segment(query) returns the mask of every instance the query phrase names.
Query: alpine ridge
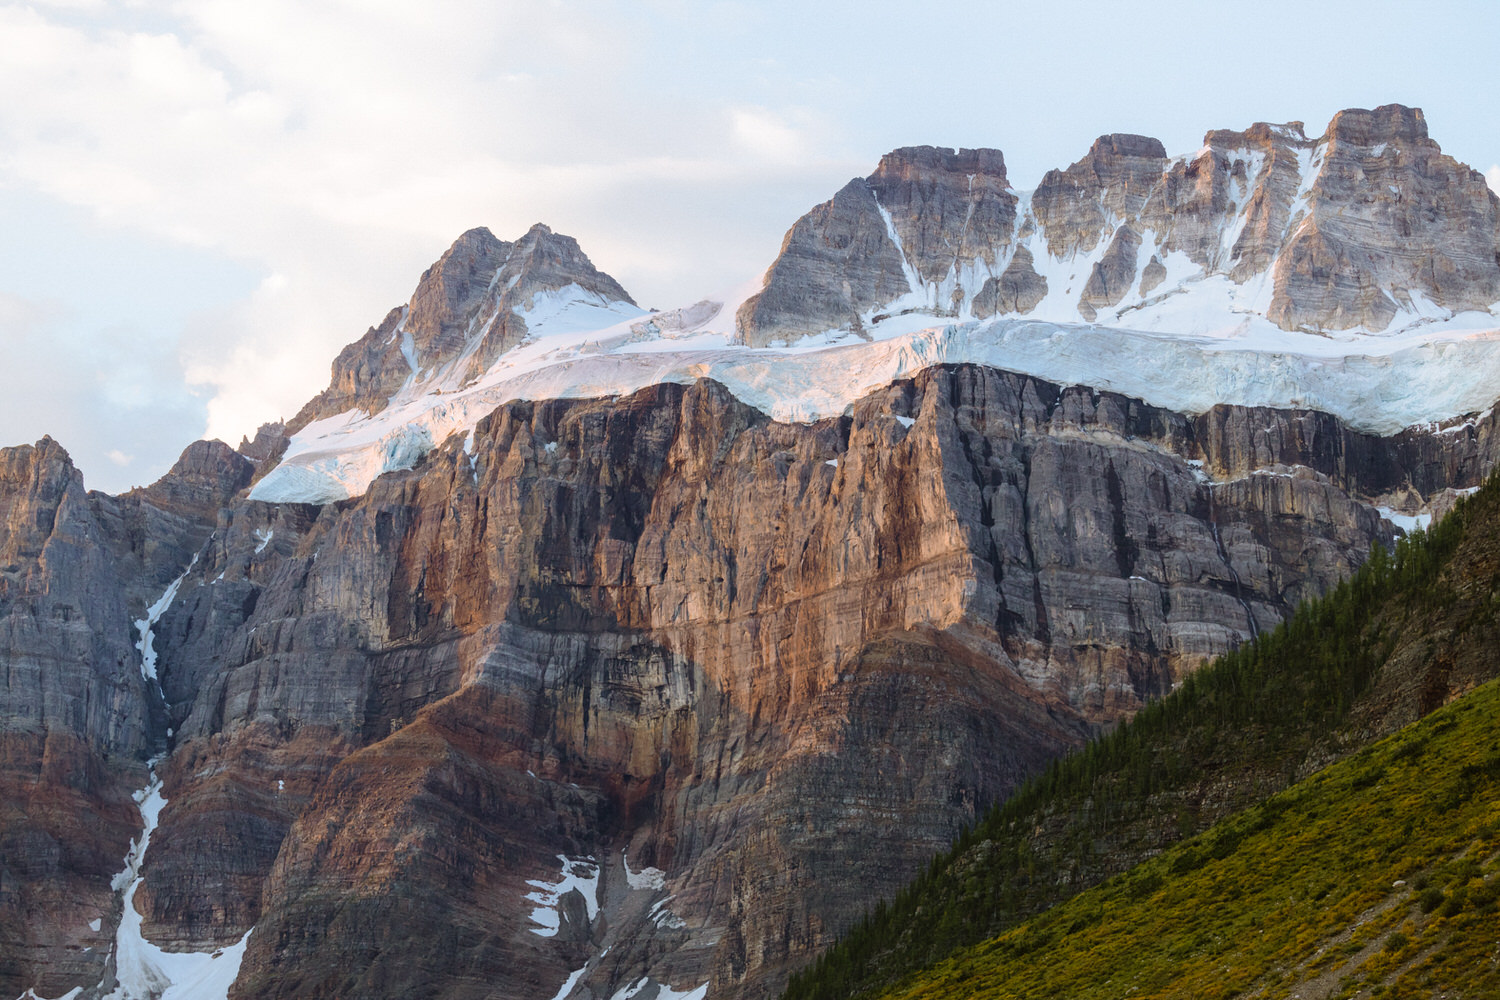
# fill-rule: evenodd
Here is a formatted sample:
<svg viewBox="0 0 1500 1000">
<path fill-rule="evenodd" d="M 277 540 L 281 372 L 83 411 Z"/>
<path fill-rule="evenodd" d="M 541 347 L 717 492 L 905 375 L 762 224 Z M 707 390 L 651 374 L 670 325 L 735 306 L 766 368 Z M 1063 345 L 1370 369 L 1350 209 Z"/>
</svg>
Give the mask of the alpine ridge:
<svg viewBox="0 0 1500 1000">
<path fill-rule="evenodd" d="M 327 390 L 239 447 L 199 441 L 158 484 L 115 498 L 92 492 L 52 440 L 0 451 L 0 643 L 6 808 L 0 827 L 0 995 L 161 997 L 170 989 L 230 997 L 764 998 L 1031 775 L 1180 686 L 1202 665 L 1276 625 L 1477 487 L 1497 462 L 1497 199 L 1429 139 L 1419 110 L 1343 111 L 1316 140 L 1294 125 L 1211 133 L 1197 155 L 1171 158 L 1155 139 L 1112 134 L 1028 193 L 1013 189 L 999 151 L 900 148 L 793 225 L 780 254 L 754 286 L 665 312 L 646 312 L 572 240 L 539 224 L 512 242 L 470 229 L 421 276 L 410 299 L 338 355 Z"/>
</svg>

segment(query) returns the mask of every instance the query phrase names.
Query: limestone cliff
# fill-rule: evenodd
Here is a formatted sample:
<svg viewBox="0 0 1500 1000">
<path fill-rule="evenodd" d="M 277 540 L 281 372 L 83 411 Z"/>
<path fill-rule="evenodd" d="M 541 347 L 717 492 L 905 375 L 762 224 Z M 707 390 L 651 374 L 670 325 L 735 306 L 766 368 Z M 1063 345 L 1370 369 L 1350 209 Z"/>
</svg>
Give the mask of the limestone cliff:
<svg viewBox="0 0 1500 1000">
<path fill-rule="evenodd" d="M 644 977 L 678 988 L 713 982 L 713 996 L 761 996 L 1022 776 L 1347 572 L 1391 528 L 1357 498 L 1466 485 L 1492 457 L 1488 422 L 1460 434 L 1367 438 L 1317 414 L 1225 408 L 1191 419 L 1117 396 L 971 367 L 937 368 L 864 399 L 848 418 L 805 425 L 776 424 L 711 383 L 657 387 L 620 400 L 507 404 L 479 425 L 469 454 L 454 438 L 413 471 L 382 477 L 364 497 L 335 506 L 232 505 L 158 630 L 175 750 L 165 769 L 168 799 L 140 898 L 151 938 L 194 949 L 232 941 L 255 926 L 236 996 L 407 994 L 524 996 L 550 997 L 574 970 L 577 987 L 605 996 Z M 552 901 L 557 934 L 540 938 L 526 896 L 573 864 L 597 873 L 593 918 L 584 892 Z"/>
<path fill-rule="evenodd" d="M 963 320 L 1009 315 L 1188 332 L 1172 325 L 1222 323 L 1234 314 L 1263 319 L 1287 331 L 1384 331 L 1490 308 L 1500 301 L 1500 203 L 1477 172 L 1441 153 L 1419 109 L 1389 106 L 1341 111 L 1318 138 L 1307 138 L 1300 122 L 1209 132 L 1197 153 L 1171 158 L 1155 138 L 1118 134 L 1099 137 L 1086 156 L 1065 169 L 1049 171 L 1031 193 L 1011 190 L 999 150 L 900 149 L 886 156 L 872 176 L 856 181 L 793 226 L 760 291 L 739 310 L 738 330 L 745 344 L 761 345 L 831 330 L 861 333 L 884 317 L 911 312 Z M 1182 303 L 1202 300 L 1208 310 L 1186 320 Z M 1217 277 L 1229 282 L 1212 293 L 1205 281 Z"/>
<path fill-rule="evenodd" d="M 142 666 L 133 622 L 167 583 L 185 567 L 220 506 L 248 482 L 248 465 L 222 444 L 201 442 L 190 447 L 169 474 L 150 487 L 117 498 L 85 492 L 82 478 L 60 445 L 46 437 L 35 445 L 0 449 L 0 656 L 5 682 L 0 689 L 0 930 L 0 993 L 17 994 L 30 987 L 50 996 L 103 977 L 120 906 L 110 884 L 140 823 L 132 792 L 144 783 L 145 758 L 160 747 L 162 704 Z"/>
</svg>

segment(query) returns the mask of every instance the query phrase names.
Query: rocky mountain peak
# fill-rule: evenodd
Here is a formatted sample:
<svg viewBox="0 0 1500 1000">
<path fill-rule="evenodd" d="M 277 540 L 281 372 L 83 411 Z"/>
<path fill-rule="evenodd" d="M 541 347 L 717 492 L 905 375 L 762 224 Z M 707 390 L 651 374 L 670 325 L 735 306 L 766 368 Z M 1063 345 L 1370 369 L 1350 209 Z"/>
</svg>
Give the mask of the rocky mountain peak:
<svg viewBox="0 0 1500 1000">
<path fill-rule="evenodd" d="M 1092 145 L 1089 153 L 1085 160 L 1100 165 L 1114 164 L 1127 158 L 1157 160 L 1165 159 L 1167 154 L 1162 143 L 1154 137 L 1127 133 L 1113 133 L 1098 137 Z"/>
<path fill-rule="evenodd" d="M 1389 104 L 1372 109 L 1346 109 L 1335 114 L 1323 138 L 1327 143 L 1344 142 L 1359 146 L 1373 146 L 1383 143 L 1397 143 L 1412 144 L 1430 141 L 1425 116 L 1422 110 L 1397 104 Z"/>
<path fill-rule="evenodd" d="M 867 181 L 880 206 L 888 212 L 906 258 L 915 270 L 919 285 L 939 284 L 953 273 L 969 267 L 979 258 L 992 267 L 1014 229 L 1016 197 L 1009 188 L 1003 154 L 997 149 L 956 149 L 919 146 L 901 148 L 886 154 Z M 934 303 L 938 308 L 955 309 L 950 288 L 946 300 L 940 294 Z"/>
<path fill-rule="evenodd" d="M 170 471 L 148 487 L 135 492 L 161 510 L 212 521 L 219 509 L 228 503 L 239 491 L 248 486 L 256 468 L 255 463 L 223 442 L 216 440 L 201 440 L 192 443 L 184 450 Z"/>
<path fill-rule="evenodd" d="M 1299 217 L 1289 220 L 1289 231 L 1274 268 L 1275 295 L 1266 315 L 1284 329 L 1343 330 L 1357 327 L 1385 331 L 1402 313 L 1419 316 L 1487 309 L 1500 298 L 1500 204 L 1481 175 L 1448 156 L 1429 138 L 1422 110 L 1388 104 L 1373 110 L 1351 109 L 1337 113 L 1311 155 Z"/>
<path fill-rule="evenodd" d="M 426 356 L 446 356 L 461 348 L 465 338 L 465 320 L 478 306 L 496 272 L 505 262 L 514 245 L 497 239 L 485 228 L 474 228 L 462 234 L 435 263 L 424 272 L 410 301 L 403 331 L 410 333 L 415 350 Z"/>
<path fill-rule="evenodd" d="M 883 187 L 897 180 L 909 181 L 946 174 L 983 175 L 995 178 L 1003 187 L 1006 182 L 1006 170 L 1003 152 L 993 148 L 959 149 L 921 145 L 896 148 L 882 156 L 874 173 L 868 178 L 872 185 Z"/>
<path fill-rule="evenodd" d="M 31 445 L 0 448 L 0 609 L 4 608 L 8 597 L 33 590 L 32 577 L 24 568 L 40 558 L 44 547 L 51 537 L 59 509 L 68 493 L 73 493 L 75 502 L 82 497 L 82 478 L 65 449 L 48 435 Z"/>
<path fill-rule="evenodd" d="M 485 227 L 474 228 L 462 234 L 422 276 L 407 306 L 392 309 L 380 324 L 343 349 L 333 363 L 330 386 L 286 424 L 285 434 L 294 434 L 310 422 L 355 409 L 375 414 L 406 386 L 421 389 L 431 383 L 454 389 L 482 375 L 496 357 L 528 336 L 527 318 L 543 294 L 558 297 L 554 311 L 576 303 L 604 309 L 619 305 L 636 312 L 635 302 L 614 278 L 596 268 L 573 237 L 555 233 L 539 222 L 514 243 L 498 239 Z"/>
<path fill-rule="evenodd" d="M 1500 204 L 1478 173 L 1442 154 L 1418 108 L 1388 106 L 1341 111 L 1318 139 L 1309 139 L 1301 121 L 1208 132 L 1200 151 L 1170 159 L 1160 140 L 1121 132 L 1100 136 L 1076 163 L 1047 172 L 1029 198 L 1011 192 L 999 151 L 906 147 L 887 154 L 871 177 L 853 183 L 794 225 L 761 290 L 738 313 L 738 335 L 755 346 L 834 330 L 879 337 L 870 327 L 912 313 L 963 320 L 1015 315 L 1062 323 L 1099 323 L 1159 332 L 1198 334 L 1245 325 L 1318 334 L 1328 331 L 1395 332 L 1500 303 Z"/>
<path fill-rule="evenodd" d="M 1018 199 L 1010 187 L 1001 150 L 912 146 L 895 149 L 883 156 L 871 176 L 853 179 L 830 200 L 814 209 L 788 232 L 778 259 L 768 271 L 765 288 L 742 305 L 736 318 L 737 333 L 745 343 L 758 347 L 842 327 L 861 331 L 865 315 L 901 299 L 901 306 L 955 316 L 978 269 L 988 273 L 1000 265 L 1015 229 Z"/>
<path fill-rule="evenodd" d="M 610 302 L 636 303 L 615 279 L 595 268 L 574 237 L 554 233 L 547 225 L 537 223 L 513 246 L 507 258 L 492 278 L 496 283 L 505 286 L 504 295 L 512 306 L 531 303 L 535 295 L 541 292 L 561 290 L 569 285 L 575 285 Z"/>
<path fill-rule="evenodd" d="M 1096 139 L 1087 155 L 1064 170 L 1049 170 L 1032 196 L 1032 209 L 1053 256 L 1091 251 L 1107 236 L 1112 220 L 1136 215 L 1160 177 L 1167 157 L 1160 140 L 1145 136 L 1128 134 L 1109 134 Z"/>
</svg>

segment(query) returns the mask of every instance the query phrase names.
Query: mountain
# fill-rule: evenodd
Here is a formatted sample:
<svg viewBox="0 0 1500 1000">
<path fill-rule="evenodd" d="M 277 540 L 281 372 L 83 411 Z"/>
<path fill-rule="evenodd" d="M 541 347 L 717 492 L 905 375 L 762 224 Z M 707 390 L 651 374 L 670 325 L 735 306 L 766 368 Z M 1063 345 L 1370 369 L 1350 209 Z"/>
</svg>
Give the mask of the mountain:
<svg viewBox="0 0 1500 1000">
<path fill-rule="evenodd" d="M 90 493 L 55 442 L 8 450 L 1 469 L 6 563 L 3 724 L 8 810 L 0 835 L 0 991 L 134 996 L 765 997 L 974 822 L 1058 757 L 1189 681 L 1199 667 L 1276 624 L 1476 488 L 1496 462 L 1495 343 L 1480 253 L 1500 205 L 1426 138 L 1419 111 L 1343 113 L 1316 143 L 1285 127 L 1256 126 L 1267 156 L 1233 166 L 1233 137 L 1179 164 L 1139 137 L 1111 136 L 1027 196 L 1010 190 L 998 151 L 899 150 L 795 225 L 780 256 L 755 287 L 667 312 L 645 312 L 570 239 L 539 225 L 511 243 L 471 229 L 421 277 L 411 298 L 338 356 L 326 391 L 240 448 L 198 442 L 158 485 L 117 498 Z M 1413 217 L 1455 263 L 1404 271 L 1384 258 L 1406 224 L 1339 187 L 1351 155 L 1412 175 Z M 1281 278 L 1304 231 L 1324 233 L 1397 305 L 1393 315 Z M 1128 227 L 1167 274 L 1148 291 L 1177 312 L 1108 304 Z M 1273 232 L 1289 170 L 1309 191 L 1291 236 L 1236 251 L 1244 231 Z M 1064 265 L 1104 284 L 1089 323 L 1061 274 Z M 1283 329 L 1276 301 L 1298 304 L 1324 328 Z M 1192 165 L 1207 193 L 1196 224 L 1183 187 Z M 1019 316 L 1041 286 L 1014 270 L 1026 254 L 1050 290 Z M 1233 313 L 1233 299 L 1258 281 L 1273 292 Z"/>
<path fill-rule="evenodd" d="M 740 334 L 750 344 L 790 342 L 831 329 L 863 330 L 904 313 L 979 319 L 1005 314 L 1187 333 L 1186 325 L 1265 321 L 1286 332 L 1384 331 L 1471 310 L 1486 311 L 1500 298 L 1500 213 L 1482 175 L 1440 153 L 1420 110 L 1395 106 L 1339 112 L 1319 138 L 1307 139 L 1300 122 L 1209 132 L 1196 154 L 1169 158 L 1159 140 L 1137 135 L 1104 135 L 1068 169 L 1048 171 L 1034 192 L 1013 191 L 999 150 L 901 148 L 885 156 L 874 174 L 847 186 L 796 224 L 758 292 L 737 311 Z"/>
<path fill-rule="evenodd" d="M 1193 676 L 1183 688 L 1056 767 L 981 822 L 919 879 L 795 981 L 786 996 L 1119 996 L 1123 989 L 1155 996 L 1426 994 L 1489 996 L 1496 988 L 1490 927 L 1496 905 L 1494 790 L 1500 767 L 1494 748 L 1498 630 L 1490 610 L 1500 569 L 1500 481 L 1489 486 L 1426 536 L 1377 561 L 1274 632 Z"/>
<path fill-rule="evenodd" d="M 0 825 L 0 981 L 11 994 L 34 986 L 51 995 L 104 978 L 120 901 L 112 883 L 141 820 L 132 793 L 146 783 L 146 761 L 164 743 L 165 710 L 131 622 L 181 571 L 210 534 L 219 509 L 249 484 L 251 464 L 219 442 L 191 445 L 171 471 L 153 486 L 114 498 L 84 491 L 81 477 L 60 445 L 46 437 L 34 446 L 0 449 L 0 648 L 5 668 L 0 734 L 0 786 L 5 804 Z"/>
<path fill-rule="evenodd" d="M 679 309 L 646 315 L 572 247 L 573 283 L 556 276 L 537 284 L 512 261 L 538 230 L 511 246 L 467 233 L 427 275 L 412 302 L 339 356 L 330 389 L 298 417 L 284 462 L 255 488 L 258 500 L 318 502 L 357 495 L 380 473 L 409 467 L 427 450 L 510 400 L 626 394 L 653 384 L 712 378 L 775 419 L 805 421 L 842 415 L 857 399 L 935 364 L 972 363 L 1124 393 L 1157 406 L 1197 415 L 1218 404 L 1319 409 L 1364 432 L 1384 435 L 1489 409 L 1500 377 L 1500 202 L 1478 173 L 1440 153 L 1419 110 L 1394 106 L 1340 112 L 1317 139 L 1306 138 L 1300 123 L 1211 131 L 1196 154 L 1168 158 L 1159 142 L 1142 136 L 1106 135 L 1068 169 L 1050 171 L 1031 193 L 1012 189 L 999 150 L 897 149 L 797 222 L 761 282 Z M 401 325 L 425 317 L 406 359 Z M 434 327 L 430 302 L 448 303 Z"/>
</svg>

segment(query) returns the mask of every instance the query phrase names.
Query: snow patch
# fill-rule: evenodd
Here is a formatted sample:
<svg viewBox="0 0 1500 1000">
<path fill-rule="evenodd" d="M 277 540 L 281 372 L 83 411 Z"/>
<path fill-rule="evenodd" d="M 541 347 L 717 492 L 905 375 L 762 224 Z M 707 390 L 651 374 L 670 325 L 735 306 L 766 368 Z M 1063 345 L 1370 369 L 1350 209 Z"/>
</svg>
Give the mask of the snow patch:
<svg viewBox="0 0 1500 1000">
<path fill-rule="evenodd" d="M 557 907 L 561 896 L 574 889 L 580 890 L 585 901 L 588 918 L 592 923 L 598 913 L 599 906 L 597 896 L 600 874 L 599 866 L 592 857 L 574 859 L 560 853 L 556 856 L 561 863 L 561 873 L 558 882 L 530 880 L 526 883 L 534 889 L 524 897 L 526 901 L 536 904 L 531 911 L 531 919 L 540 926 L 531 929 L 537 936 L 550 937 L 557 935 L 560 925 L 560 913 Z"/>
<path fill-rule="evenodd" d="M 261 553 L 270 543 L 274 535 L 274 530 L 270 529 L 257 529 L 253 532 L 253 536 L 257 539 L 258 544 L 254 551 L 257 554 Z"/>
<path fill-rule="evenodd" d="M 157 672 L 156 667 L 157 655 L 154 649 L 153 627 L 170 606 L 184 580 L 191 571 L 197 560 L 195 553 L 187 568 L 175 579 L 171 582 L 158 600 L 146 610 L 146 618 L 136 620 L 135 624 L 140 634 L 136 647 L 141 655 L 141 667 L 143 679 L 157 681 Z"/>
<path fill-rule="evenodd" d="M 1430 526 L 1432 522 L 1432 514 L 1427 512 L 1410 515 L 1403 514 L 1389 507 L 1378 507 L 1377 509 L 1381 516 L 1403 531 L 1405 535 L 1410 535 L 1420 530 L 1425 532 Z"/>
<path fill-rule="evenodd" d="M 567 979 L 551 1000 L 566 1000 L 579 980 L 588 970 L 590 964 L 584 964 L 586 965 L 571 973 Z"/>
<path fill-rule="evenodd" d="M 114 888 L 124 888 L 123 912 L 114 947 L 116 986 L 103 1000 L 223 1000 L 236 979 L 252 929 L 234 944 L 209 952 L 166 952 L 147 940 L 142 933 L 143 918 L 133 902 L 143 878 L 142 863 L 166 800 L 153 760 L 148 785 L 135 794 L 144 824 L 143 832 L 127 854 L 124 870 L 115 877 Z"/>
<path fill-rule="evenodd" d="M 915 419 L 910 417 L 895 415 L 894 418 L 902 427 L 908 429 L 914 425 Z"/>
<path fill-rule="evenodd" d="M 659 984 L 655 1000 L 704 1000 L 707 994 L 709 983 L 705 983 L 691 990 L 677 991 L 664 984 Z M 655 982 L 648 976 L 640 979 L 622 988 L 612 995 L 611 1000 L 630 1000 L 643 992 Z"/>
<path fill-rule="evenodd" d="M 638 890 L 660 890 L 665 888 L 666 873 L 654 867 L 647 867 L 637 872 L 632 872 L 628 863 L 628 858 L 622 848 L 622 861 L 626 872 L 627 882 L 631 889 Z"/>
</svg>

